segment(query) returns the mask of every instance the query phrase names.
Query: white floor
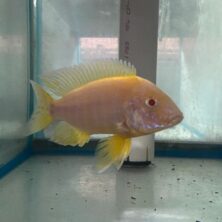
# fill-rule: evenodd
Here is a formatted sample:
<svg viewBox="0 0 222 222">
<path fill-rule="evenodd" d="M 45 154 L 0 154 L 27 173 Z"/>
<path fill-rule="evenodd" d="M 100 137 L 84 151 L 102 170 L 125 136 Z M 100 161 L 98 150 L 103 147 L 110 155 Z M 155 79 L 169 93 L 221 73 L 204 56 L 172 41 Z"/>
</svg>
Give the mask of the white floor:
<svg viewBox="0 0 222 222">
<path fill-rule="evenodd" d="M 97 174 L 93 168 L 94 158 L 90 157 L 66 156 L 34 156 L 0 181 L 0 222 L 7 222 L 94 222 L 109 222 L 113 221 L 118 222 L 141 222 L 145 221 L 154 222 L 222 222 L 222 160 L 208 160 L 156 158 L 154 165 L 146 168 L 123 168 L 118 172 L 112 170 L 102 174 Z"/>
</svg>

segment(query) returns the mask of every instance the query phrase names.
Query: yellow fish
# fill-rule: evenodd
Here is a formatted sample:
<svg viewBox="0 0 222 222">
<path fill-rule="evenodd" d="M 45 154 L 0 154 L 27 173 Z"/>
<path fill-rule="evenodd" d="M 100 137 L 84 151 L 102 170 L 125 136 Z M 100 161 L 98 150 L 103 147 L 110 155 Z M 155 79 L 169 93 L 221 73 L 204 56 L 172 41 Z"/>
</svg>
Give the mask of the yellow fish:
<svg viewBox="0 0 222 222">
<path fill-rule="evenodd" d="M 183 115 L 173 101 L 155 85 L 147 80 L 137 76 L 135 67 L 128 63 L 116 60 L 104 60 L 74 66 L 70 68 L 65 68 L 55 71 L 51 74 L 43 75 L 42 79 L 47 91 L 47 92 L 38 84 L 32 81 L 31 83 L 37 98 L 37 106 L 28 124 L 28 135 L 29 135 L 44 129 L 51 141 L 64 145 L 81 146 L 88 142 L 91 134 L 114 134 L 111 137 L 101 140 L 97 148 L 96 154 L 98 159 L 97 164 L 98 170 L 103 171 L 113 164 L 119 169 L 124 161 L 128 156 L 130 152 L 131 142 L 131 138 L 153 133 L 168 128 L 177 124 L 183 119 Z M 50 128 L 50 133 L 48 133 L 46 128 Z"/>
</svg>

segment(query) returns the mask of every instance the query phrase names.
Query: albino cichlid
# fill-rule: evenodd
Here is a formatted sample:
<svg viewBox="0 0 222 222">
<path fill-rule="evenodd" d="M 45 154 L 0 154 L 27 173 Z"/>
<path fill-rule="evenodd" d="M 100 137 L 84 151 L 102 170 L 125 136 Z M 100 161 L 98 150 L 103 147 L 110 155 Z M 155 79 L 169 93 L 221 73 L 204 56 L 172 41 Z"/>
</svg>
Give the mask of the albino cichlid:
<svg viewBox="0 0 222 222">
<path fill-rule="evenodd" d="M 167 95 L 151 82 L 136 75 L 136 69 L 128 63 L 116 60 L 103 60 L 61 69 L 47 75 L 43 75 L 42 80 L 46 88 L 47 92 L 38 84 L 32 81 L 31 83 L 37 98 L 37 106 L 28 124 L 28 135 L 29 135 L 44 129 L 50 140 L 63 145 L 82 146 L 89 141 L 91 134 L 112 134 L 114 135 L 100 141 L 96 153 L 98 161 L 97 166 L 101 172 L 113 164 L 119 169 L 124 161 L 129 155 L 131 146 L 131 138 L 149 134 L 171 127 L 179 123 L 183 119 L 183 115 L 176 105 Z"/>
</svg>

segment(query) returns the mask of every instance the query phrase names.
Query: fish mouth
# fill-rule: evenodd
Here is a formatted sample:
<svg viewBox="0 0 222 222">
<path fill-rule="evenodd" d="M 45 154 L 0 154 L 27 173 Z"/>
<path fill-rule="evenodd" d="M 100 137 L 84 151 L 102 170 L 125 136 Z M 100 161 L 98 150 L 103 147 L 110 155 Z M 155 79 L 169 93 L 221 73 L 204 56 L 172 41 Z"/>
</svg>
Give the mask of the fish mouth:
<svg viewBox="0 0 222 222">
<path fill-rule="evenodd" d="M 169 121 L 167 124 L 160 125 L 158 126 L 153 128 L 153 132 L 156 132 L 164 130 L 172 127 L 178 124 L 183 120 L 183 115 L 181 116 L 182 115 L 177 115 L 179 116 L 176 116 L 170 120 Z"/>
<path fill-rule="evenodd" d="M 171 119 L 170 120 L 168 124 L 169 127 L 173 126 L 179 123 L 183 120 L 184 116 L 183 118 L 183 114 L 180 114 L 175 116 Z"/>
<path fill-rule="evenodd" d="M 156 126 L 152 126 L 150 129 L 150 131 L 156 132 L 172 127 L 180 123 L 183 119 L 183 115 L 182 114 L 178 114 L 180 115 L 177 115 L 173 117 L 166 122 L 162 124 L 159 125 L 158 123 Z"/>
<path fill-rule="evenodd" d="M 177 114 L 179 115 L 170 116 L 172 117 L 167 120 L 166 119 L 162 121 L 159 121 L 162 123 L 158 124 L 146 125 L 146 127 L 144 127 L 140 128 L 139 132 L 145 135 L 148 134 L 149 134 L 161 131 L 167 129 L 176 125 L 182 121 L 183 119 L 183 114 L 181 113 Z"/>
</svg>

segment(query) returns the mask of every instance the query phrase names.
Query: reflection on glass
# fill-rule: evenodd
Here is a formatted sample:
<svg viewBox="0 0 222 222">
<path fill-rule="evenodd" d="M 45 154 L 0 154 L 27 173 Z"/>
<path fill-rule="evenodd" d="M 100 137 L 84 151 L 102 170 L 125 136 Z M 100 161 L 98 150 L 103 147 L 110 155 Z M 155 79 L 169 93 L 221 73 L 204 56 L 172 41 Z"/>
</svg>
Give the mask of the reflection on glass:
<svg viewBox="0 0 222 222">
<path fill-rule="evenodd" d="M 93 38 L 81 38 L 80 43 L 80 57 L 81 61 L 88 61 L 96 59 L 114 59 L 118 58 L 118 38 L 95 38 L 91 37 Z"/>
<path fill-rule="evenodd" d="M 220 108 L 222 104 L 221 90 L 222 86 L 222 78 L 221 74 L 222 70 L 222 43 L 221 39 L 222 35 L 222 16 L 221 12 L 222 2 L 218 0 L 214 1 L 200 0 L 190 1 L 178 0 L 161 0 L 160 5 L 158 63 L 157 81 L 159 86 L 168 92 L 168 93 L 179 105 L 183 111 L 185 118 L 182 124 L 174 129 L 162 132 L 157 134 L 157 138 L 161 140 L 191 141 L 208 142 L 222 142 L 222 115 L 220 115 Z"/>
<path fill-rule="evenodd" d="M 27 0 L 15 1 L 2 0 L 0 3 L 0 80 L 1 78 L 0 85 L 0 165 L 5 163 L 14 157 L 17 153 L 23 149 L 24 141 L 20 139 L 19 140 L 21 129 L 27 117 L 27 92 L 28 60 L 28 33 L 27 29 L 28 25 L 27 4 Z"/>
<path fill-rule="evenodd" d="M 62 67 L 65 67 L 80 63 L 80 62 L 93 59 L 112 58 L 118 58 L 118 44 L 119 22 L 119 6 L 120 2 L 117 0 L 113 0 L 108 2 L 104 0 L 98 0 L 86 1 L 78 0 L 74 1 L 70 0 L 65 1 L 57 0 L 42 0 L 42 16 L 41 20 L 42 25 L 41 42 L 40 69 L 42 74 Z"/>
</svg>

